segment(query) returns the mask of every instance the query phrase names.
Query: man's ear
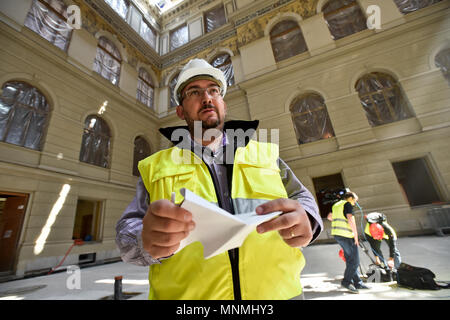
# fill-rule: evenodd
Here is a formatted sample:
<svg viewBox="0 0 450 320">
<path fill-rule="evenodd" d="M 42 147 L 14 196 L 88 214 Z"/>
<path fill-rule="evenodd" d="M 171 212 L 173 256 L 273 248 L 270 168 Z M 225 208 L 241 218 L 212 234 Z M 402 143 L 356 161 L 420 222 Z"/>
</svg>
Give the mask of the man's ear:
<svg viewBox="0 0 450 320">
<path fill-rule="evenodd" d="M 183 106 L 179 105 L 176 108 L 176 112 L 178 117 L 183 120 L 185 119 L 183 110 Z"/>
</svg>

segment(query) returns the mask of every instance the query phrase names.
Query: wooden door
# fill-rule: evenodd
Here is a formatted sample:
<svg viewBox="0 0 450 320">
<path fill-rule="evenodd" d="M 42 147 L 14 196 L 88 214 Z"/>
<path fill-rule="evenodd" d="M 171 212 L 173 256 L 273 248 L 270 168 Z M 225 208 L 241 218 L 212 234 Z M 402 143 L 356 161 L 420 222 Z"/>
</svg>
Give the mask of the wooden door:
<svg viewBox="0 0 450 320">
<path fill-rule="evenodd" d="M 28 195 L 22 195 L 0 194 L 0 197 L 4 203 L 3 208 L 0 212 L 0 272 L 8 272 L 13 271 L 15 259 L 17 254 L 18 244 L 21 232 L 25 214 L 28 197 Z"/>
</svg>

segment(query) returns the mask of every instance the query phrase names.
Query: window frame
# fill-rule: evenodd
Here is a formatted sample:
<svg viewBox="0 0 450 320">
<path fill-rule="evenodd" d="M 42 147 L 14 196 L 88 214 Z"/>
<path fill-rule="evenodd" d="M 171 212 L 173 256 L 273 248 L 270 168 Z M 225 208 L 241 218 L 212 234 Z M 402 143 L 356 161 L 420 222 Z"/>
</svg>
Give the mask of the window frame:
<svg viewBox="0 0 450 320">
<path fill-rule="evenodd" d="M 449 85 L 450 85 L 450 47 L 445 47 L 438 51 L 433 60 L 435 66 L 440 70 L 442 75 Z M 438 61 L 439 58 L 440 60 L 440 55 L 443 54 L 445 53 L 443 52 L 448 52 L 449 57 L 447 58 L 449 62 L 449 66 L 448 66 L 446 71 L 444 66 L 443 68 L 443 66 L 442 61 Z"/>
<path fill-rule="evenodd" d="M 33 10 L 38 2 L 44 6 L 50 11 L 56 15 L 62 21 L 67 24 L 67 18 L 63 14 L 59 12 L 44 0 L 34 0 L 31 7 L 27 14 L 24 24 L 25 27 L 37 34 L 51 44 L 62 51 L 67 52 L 71 42 L 73 34 L 73 27 L 66 37 L 62 35 L 61 31 L 57 30 L 53 33 L 52 31 L 52 37 L 53 37 L 51 41 L 43 36 L 41 33 L 41 28 L 39 28 L 39 32 L 27 25 L 28 19 L 36 19 Z M 57 39 L 58 35 L 65 39 L 65 47 L 61 48 L 55 44 L 55 40 Z M 66 12 L 68 6 L 61 0 L 56 0 L 60 2 L 65 9 Z"/>
<path fill-rule="evenodd" d="M 151 78 L 150 73 L 143 67 L 139 68 L 138 76 L 137 97 L 138 101 L 150 108 L 154 110 L 155 109 L 154 104 L 155 86 L 151 83 L 149 83 L 146 79 L 141 76 L 141 71 L 145 72 L 151 80 Z M 139 85 L 141 81 L 143 84 L 151 88 L 152 92 L 151 97 L 148 96 L 145 92 L 141 90 Z M 145 103 L 141 100 L 141 96 L 145 96 L 147 101 L 147 103 Z M 149 105 L 149 101 L 151 102 Z"/>
<path fill-rule="evenodd" d="M 184 23 L 170 31 L 169 34 L 169 51 L 173 51 L 189 43 L 189 31 L 187 23 Z M 186 42 L 183 43 L 176 47 L 173 47 L 173 41 L 172 43 L 173 35 L 173 34 L 177 32 L 182 29 L 186 29 L 187 37 L 187 38 Z"/>
<path fill-rule="evenodd" d="M 111 158 L 112 134 L 111 129 L 109 125 L 103 118 L 96 114 L 89 114 L 85 119 L 83 129 L 83 133 L 81 142 L 81 146 L 79 156 L 79 161 L 87 164 L 106 169 L 110 169 L 111 165 L 111 161 L 112 157 Z M 95 161 L 97 152 L 101 152 L 101 150 L 85 150 L 85 138 L 86 134 L 96 139 L 99 135 L 102 138 L 108 138 L 108 153 L 105 158 L 106 162 L 106 165 L 100 164 L 93 161 L 85 161 L 81 158 L 85 157 L 86 151 L 91 151 L 94 155 L 93 157 Z M 104 132 L 96 133 L 94 128 L 89 128 L 88 119 L 96 117 L 96 121 L 100 120 L 107 127 L 109 135 L 102 133 Z"/>
<path fill-rule="evenodd" d="M 2 137 L 0 137 L 0 142 L 6 143 L 14 145 L 28 149 L 38 151 L 42 151 L 47 133 L 50 121 L 50 117 L 52 112 L 52 108 L 46 95 L 38 88 L 25 81 L 15 80 L 9 80 L 4 83 L 1 88 L 3 92 L 6 85 L 10 83 L 20 83 L 25 85 L 32 89 L 36 90 L 45 100 L 46 104 L 48 108 L 48 112 L 43 112 L 40 110 L 36 109 L 31 106 L 20 103 L 18 107 L 23 108 L 28 110 L 45 116 L 45 125 L 42 129 L 39 142 L 37 148 L 28 147 L 25 145 L 31 123 L 31 120 L 27 122 L 26 126 L 22 129 L 22 136 L 20 144 L 5 141 L 12 124 L 11 117 L 9 114 L 5 130 Z M 10 110 L 15 107 L 18 102 L 15 100 Z"/>
<path fill-rule="evenodd" d="M 141 176 L 140 175 L 138 168 L 138 165 L 139 161 L 144 159 L 151 155 L 152 153 L 152 149 L 150 144 L 144 136 L 140 135 L 134 139 L 133 159 L 133 168 L 132 172 L 133 176 L 137 177 Z M 137 141 L 138 139 L 144 141 L 146 145 L 145 147 L 148 147 L 148 155 L 146 155 L 143 157 L 137 157 L 136 149 L 137 145 Z"/>
<path fill-rule="evenodd" d="M 177 71 L 170 79 L 168 83 L 169 90 L 169 105 L 168 110 L 173 109 L 177 107 L 179 105 L 172 105 L 172 102 L 176 104 L 174 97 L 174 91 L 176 83 L 175 84 L 172 89 L 171 85 L 172 81 L 174 81 L 175 78 L 178 79 L 181 71 Z M 181 101 L 180 102 L 181 104 Z"/>
<path fill-rule="evenodd" d="M 227 18 L 226 11 L 225 7 L 223 3 L 220 4 L 208 10 L 204 11 L 203 15 L 204 29 L 205 34 L 208 33 L 212 32 L 217 29 L 221 27 L 226 24 L 227 24 L 228 20 Z M 207 14 L 216 10 L 219 9 L 220 7 L 223 11 L 223 13 L 224 23 L 218 26 L 217 26 L 210 30 L 208 30 L 207 18 Z"/>
<path fill-rule="evenodd" d="M 217 68 L 223 71 L 221 68 L 225 66 L 230 65 L 233 70 L 233 74 L 232 78 L 228 79 L 226 76 L 227 84 L 227 86 L 231 86 L 235 84 L 234 71 L 234 67 L 231 59 L 231 55 L 229 53 L 225 52 L 221 52 L 217 54 L 213 56 L 214 57 L 210 60 L 210 64 L 216 68 Z M 214 64 L 215 60 L 224 55 L 226 55 L 228 56 L 226 60 L 221 64 L 217 66 L 214 66 Z M 225 76 L 225 71 L 224 74 Z"/>
<path fill-rule="evenodd" d="M 319 94 L 315 92 L 309 92 L 298 95 L 290 104 L 289 110 L 296 135 L 298 145 L 303 145 L 309 143 L 320 141 L 335 137 L 335 133 L 328 111 L 324 98 Z M 322 113 L 326 118 L 328 128 L 331 131 L 326 131 L 332 135 L 328 137 L 321 137 L 312 141 L 302 142 L 300 134 L 299 129 L 295 120 L 309 113 L 312 113 L 315 118 L 317 114 Z M 313 110 L 309 109 L 309 104 L 308 109 L 302 112 L 295 111 L 294 109 L 298 103 L 310 96 L 317 98 L 320 103 L 320 106 L 316 106 Z"/>
<path fill-rule="evenodd" d="M 280 62 L 282 61 L 303 53 L 308 52 L 308 47 L 301 28 L 298 22 L 293 20 L 288 19 L 284 19 L 286 20 L 279 21 L 275 24 L 274 24 L 269 33 L 271 46 L 274 56 L 276 62 Z M 297 40 L 302 42 L 297 44 L 304 46 L 305 50 L 297 52 L 293 52 L 295 53 L 287 57 L 283 57 L 279 58 L 279 54 L 278 56 L 275 51 L 274 42 L 278 39 L 286 35 L 297 31 L 298 29 L 298 31 L 302 37 Z M 272 35 L 273 29 L 283 23 L 292 23 L 296 25 L 294 26 L 293 26 L 275 35 Z"/>
<path fill-rule="evenodd" d="M 106 3 L 118 16 L 126 21 L 129 15 L 131 3 L 129 0 L 121 0 L 119 1 L 123 1 L 127 9 L 124 18 L 116 9 L 116 8 L 111 5 L 105 0 L 102 0 L 106 2 Z"/>
<path fill-rule="evenodd" d="M 419 5 L 420 7 L 410 11 L 407 11 L 408 8 L 404 8 L 400 7 L 403 5 L 397 0 L 393 0 L 394 4 L 395 4 L 399 11 L 402 15 L 407 15 L 414 12 L 418 11 L 425 8 L 436 4 L 442 2 L 442 0 L 437 0 L 439 1 L 433 2 L 436 0 L 430 0 L 433 1 L 432 3 L 424 5 Z M 407 5 L 409 4 L 410 0 L 406 0 L 409 2 L 408 3 Z M 405 0 L 401 0 L 401 1 L 405 1 Z"/>
<path fill-rule="evenodd" d="M 400 84 L 399 81 L 389 74 L 375 71 L 363 75 L 356 81 L 355 85 L 355 89 L 358 94 L 359 99 L 371 127 L 376 127 L 403 120 L 409 119 L 414 117 L 415 115 L 410 105 L 409 101 Z M 393 82 L 395 86 L 389 87 L 382 86 L 384 87 L 381 90 L 373 91 L 367 93 L 361 94 L 357 88 L 360 81 L 366 81 L 369 76 L 375 76 L 378 82 L 383 83 L 379 80 L 381 76 Z M 390 92 L 398 99 L 402 99 L 404 105 L 407 109 L 401 111 L 409 113 L 408 117 L 399 119 L 398 117 L 401 115 L 396 114 L 395 109 L 390 100 L 389 96 L 386 92 Z M 383 98 L 388 108 L 391 117 L 388 121 L 384 121 L 383 117 L 381 116 L 381 112 L 380 107 L 375 101 L 374 96 L 382 94 Z M 369 98 L 371 104 L 377 117 L 377 121 L 382 123 L 375 124 L 374 119 L 369 119 L 368 114 L 366 110 L 365 104 L 363 102 L 363 98 Z M 395 96 L 397 91 L 400 97 Z"/>
<path fill-rule="evenodd" d="M 113 41 L 109 39 L 105 36 L 100 36 L 98 40 L 97 47 L 97 51 L 96 56 L 94 60 L 94 71 L 98 74 L 103 78 L 107 80 L 115 86 L 119 86 L 120 79 L 122 66 L 122 57 L 120 52 L 116 45 Z M 103 51 L 103 53 L 107 55 L 114 60 L 119 63 L 118 73 L 115 74 L 105 68 L 112 68 L 106 65 L 103 61 L 98 59 L 99 55 L 99 49 Z M 115 48 L 119 56 L 120 57 L 116 57 L 114 53 L 111 52 L 107 49 L 100 43 L 102 38 L 106 40 L 111 45 Z M 105 69 L 109 74 L 109 78 L 104 77 L 101 72 Z M 98 71 L 95 70 L 95 65 L 99 62 L 101 69 Z M 111 80 L 111 75 L 115 75 L 117 79 L 117 83 L 114 83 L 112 79 Z"/>
<path fill-rule="evenodd" d="M 337 9 L 330 12 L 325 12 L 324 10 L 328 4 L 334 1 L 340 1 L 338 0 L 329 0 L 322 6 L 321 11 L 328 27 L 330 31 L 332 38 L 336 41 L 358 33 L 368 29 L 366 24 L 367 18 L 357 0 L 352 0 L 353 2 L 351 4 L 345 5 Z M 332 30 L 329 22 L 328 17 L 335 15 L 340 12 L 344 11 L 351 8 L 357 8 L 361 14 L 364 19 L 364 27 L 360 30 L 347 34 L 346 31 L 344 36 L 336 35 L 336 30 Z M 351 23 L 346 23 L 345 26 L 351 25 L 353 30 L 360 28 L 357 26 L 354 19 L 353 19 Z M 339 31 L 341 31 L 344 29 L 340 26 Z M 346 15 L 346 20 L 347 18 L 352 15 Z"/>
</svg>

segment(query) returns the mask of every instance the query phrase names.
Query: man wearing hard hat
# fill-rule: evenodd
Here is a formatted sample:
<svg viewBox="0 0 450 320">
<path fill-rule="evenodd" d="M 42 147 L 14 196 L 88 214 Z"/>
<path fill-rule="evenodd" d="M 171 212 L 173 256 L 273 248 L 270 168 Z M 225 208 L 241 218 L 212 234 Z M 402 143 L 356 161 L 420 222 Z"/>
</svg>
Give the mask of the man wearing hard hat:
<svg viewBox="0 0 450 320">
<path fill-rule="evenodd" d="M 358 293 L 360 289 L 369 289 L 363 282 L 358 272 L 358 268 L 360 261 L 358 248 L 359 244 L 359 240 L 355 220 L 353 213 L 353 208 L 358 200 L 358 196 L 354 192 L 348 191 L 343 195 L 343 199 L 336 202 L 332 207 L 332 216 L 331 233 L 336 241 L 341 247 L 344 254 L 346 266 L 343 280 L 341 281 L 341 285 L 352 293 Z"/>
<path fill-rule="evenodd" d="M 316 203 L 312 195 L 299 181 L 288 166 L 278 157 L 278 145 L 249 139 L 245 133 L 257 131 L 258 121 L 225 121 L 226 105 L 224 97 L 228 88 L 223 72 L 200 59 L 193 59 L 186 64 L 180 73 L 173 95 L 178 105 L 176 111 L 178 117 L 186 122 L 187 126 L 163 128 L 159 131 L 173 143 L 174 147 L 157 152 L 139 163 L 140 177 L 135 198 L 125 211 L 116 226 L 117 234 L 116 240 L 124 261 L 140 265 L 149 265 L 150 299 L 290 299 L 303 298 L 299 275 L 306 262 L 300 249 L 318 237 L 323 227 Z M 281 215 L 257 226 L 240 247 L 207 259 L 203 258 L 203 246 L 197 241 L 177 251 L 181 242 L 196 226 L 192 218 L 192 213 L 178 206 L 183 199 L 179 192 L 179 188 L 186 188 L 235 215 L 254 211 L 259 215 L 281 210 Z M 170 201 L 173 191 L 175 195 L 174 203 Z M 200 161 L 178 161 L 192 159 Z"/>
<path fill-rule="evenodd" d="M 365 236 L 371 247 L 375 256 L 376 265 L 386 264 L 381 249 L 381 243 L 383 239 L 389 246 L 389 258 L 386 265 L 391 269 L 398 269 L 401 263 L 401 257 L 397 245 L 397 236 L 395 230 L 388 224 L 386 215 L 379 212 L 372 212 L 365 216 L 366 223 L 365 230 Z"/>
</svg>

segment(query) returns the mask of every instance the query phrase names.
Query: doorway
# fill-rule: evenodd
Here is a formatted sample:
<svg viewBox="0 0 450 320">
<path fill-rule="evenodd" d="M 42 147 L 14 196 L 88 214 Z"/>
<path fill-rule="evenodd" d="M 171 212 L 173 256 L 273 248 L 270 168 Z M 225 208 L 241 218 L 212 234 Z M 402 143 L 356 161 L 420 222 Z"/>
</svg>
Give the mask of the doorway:
<svg viewBox="0 0 450 320">
<path fill-rule="evenodd" d="M 95 201 L 79 199 L 77 202 L 75 221 L 72 239 L 81 239 L 86 242 L 91 241 L 101 241 L 101 236 L 100 227 L 101 221 L 102 201 Z"/>
<path fill-rule="evenodd" d="M 3 274 L 13 273 L 17 256 L 17 251 L 22 228 L 29 196 L 28 194 L 10 193 L 6 193 L 0 192 L 0 273 Z"/>
<path fill-rule="evenodd" d="M 397 178 L 398 182 L 405 197 L 410 206 L 414 207 L 415 206 L 425 205 L 439 203 L 443 202 L 444 198 L 440 195 L 439 190 L 433 178 L 433 175 L 431 170 L 427 163 L 426 158 L 419 158 L 398 162 L 393 162 L 392 165 Z"/>
<path fill-rule="evenodd" d="M 319 209 L 321 217 L 326 218 L 329 212 L 331 212 L 332 205 L 337 201 L 335 195 L 340 192 L 342 193 L 345 188 L 342 176 L 339 172 L 338 174 L 336 174 L 313 178 L 313 182 L 314 186 Z"/>
</svg>

